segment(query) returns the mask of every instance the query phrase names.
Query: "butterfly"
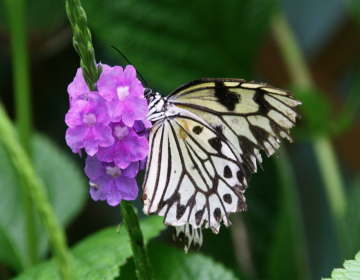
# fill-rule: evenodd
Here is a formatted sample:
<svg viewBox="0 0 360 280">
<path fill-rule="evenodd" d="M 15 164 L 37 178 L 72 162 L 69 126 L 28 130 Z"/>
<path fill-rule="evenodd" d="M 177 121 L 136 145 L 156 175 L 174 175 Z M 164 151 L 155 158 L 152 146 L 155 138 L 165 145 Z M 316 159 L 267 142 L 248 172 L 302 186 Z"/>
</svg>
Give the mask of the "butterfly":
<svg viewBox="0 0 360 280">
<path fill-rule="evenodd" d="M 295 107 L 301 103 L 290 92 L 261 83 L 249 82 L 239 79 L 209 79 L 195 80 L 181 86 L 165 97 L 145 87 L 144 95 L 148 102 L 149 110 L 147 118 L 152 124 L 149 134 L 149 153 L 147 159 L 143 188 L 144 194 L 142 198 L 144 205 L 143 210 L 145 214 L 157 214 L 164 217 L 164 224 L 175 226 L 175 237 L 185 240 L 185 252 L 187 252 L 191 244 L 201 246 L 202 242 L 201 227 L 210 228 L 218 234 L 221 220 L 227 226 L 232 225 L 228 215 L 247 209 L 244 193 L 252 174 L 257 171 L 257 163 L 261 164 L 262 160 L 260 152 L 261 148 L 269 156 L 276 152 L 280 145 L 280 136 L 293 142 L 288 130 L 294 125 L 299 114 Z"/>
</svg>

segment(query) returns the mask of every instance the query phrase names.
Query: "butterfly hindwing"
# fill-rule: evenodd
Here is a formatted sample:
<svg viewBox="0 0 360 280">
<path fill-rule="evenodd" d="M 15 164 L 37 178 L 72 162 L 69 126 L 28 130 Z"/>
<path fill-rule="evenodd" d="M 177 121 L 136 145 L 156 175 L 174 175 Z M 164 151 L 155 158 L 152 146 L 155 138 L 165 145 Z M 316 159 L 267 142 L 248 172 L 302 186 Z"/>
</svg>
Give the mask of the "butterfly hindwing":
<svg viewBox="0 0 360 280">
<path fill-rule="evenodd" d="M 231 225 L 228 214 L 246 209 L 245 200 L 243 193 L 247 186 L 247 180 L 238 156 L 234 152 L 227 140 L 216 130 L 196 116 L 182 109 L 174 108 L 173 116 L 155 125 L 150 133 L 150 147 L 154 150 L 148 158 L 144 190 L 145 197 L 144 204 L 144 212 L 148 214 L 155 213 L 164 216 L 164 223 L 169 225 L 180 226 L 190 223 L 194 228 L 198 228 L 206 221 L 206 227 L 210 227 L 214 232 L 218 232 L 221 219 L 227 225 Z M 160 147 L 153 147 L 154 143 L 160 143 Z"/>
</svg>

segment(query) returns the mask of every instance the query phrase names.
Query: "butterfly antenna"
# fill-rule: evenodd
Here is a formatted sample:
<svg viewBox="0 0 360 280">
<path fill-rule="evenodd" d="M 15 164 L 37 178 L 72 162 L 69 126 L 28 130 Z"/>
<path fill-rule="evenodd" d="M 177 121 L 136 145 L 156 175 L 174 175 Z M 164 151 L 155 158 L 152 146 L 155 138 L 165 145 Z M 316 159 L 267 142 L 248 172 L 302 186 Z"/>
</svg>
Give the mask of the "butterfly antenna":
<svg viewBox="0 0 360 280">
<path fill-rule="evenodd" d="M 115 49 L 128 63 L 132 65 L 132 64 L 125 56 L 121 51 L 114 46 L 111 45 L 111 47 Z M 147 83 L 146 81 L 140 73 L 140 72 L 135 69 L 137 74 L 139 75 L 144 82 L 146 86 L 147 89 L 147 86 L 148 88 Z"/>
</svg>

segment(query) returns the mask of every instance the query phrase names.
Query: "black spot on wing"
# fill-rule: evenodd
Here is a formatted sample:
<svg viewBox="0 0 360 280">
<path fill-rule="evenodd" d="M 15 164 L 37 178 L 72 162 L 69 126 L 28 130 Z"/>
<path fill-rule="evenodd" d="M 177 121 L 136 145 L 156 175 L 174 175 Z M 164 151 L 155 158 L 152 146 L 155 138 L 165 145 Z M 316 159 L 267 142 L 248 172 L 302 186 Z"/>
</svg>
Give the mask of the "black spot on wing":
<svg viewBox="0 0 360 280">
<path fill-rule="evenodd" d="M 202 218 L 202 217 L 204 213 L 204 209 L 202 210 L 200 210 L 195 213 L 195 221 L 198 227 L 200 225 Z"/>
<path fill-rule="evenodd" d="M 264 116 L 266 116 L 269 111 L 271 107 L 271 105 L 266 101 L 264 97 L 265 93 L 266 92 L 260 89 L 257 89 L 255 95 L 254 93 L 253 99 L 259 106 L 259 108 L 258 113 Z"/>
<path fill-rule="evenodd" d="M 182 205 L 178 204 L 177 207 L 176 215 L 176 219 L 178 220 L 182 217 L 186 210 L 186 206 L 184 205 Z"/>
<path fill-rule="evenodd" d="M 224 169 L 223 176 L 226 178 L 231 178 L 232 176 L 232 172 L 228 165 L 226 165 Z"/>
<path fill-rule="evenodd" d="M 217 222 L 219 222 L 221 218 L 221 212 L 220 208 L 216 208 L 213 213 L 214 217 Z"/>
<path fill-rule="evenodd" d="M 223 198 L 226 203 L 231 204 L 232 202 L 232 198 L 230 194 L 227 194 L 223 195 Z"/>
<path fill-rule="evenodd" d="M 253 174 L 256 170 L 256 166 L 255 168 L 253 161 L 251 160 L 251 156 L 254 156 L 255 158 L 255 149 L 260 149 L 260 146 L 247 138 L 248 137 L 242 136 L 238 136 L 239 144 L 239 145 L 242 149 L 243 152 L 242 157 L 244 159 L 244 163 L 247 168 L 250 172 L 250 174 L 247 173 L 248 176 L 247 177 L 249 178 L 252 172 Z"/>
<path fill-rule="evenodd" d="M 215 129 L 217 133 L 223 137 L 225 137 L 223 133 L 223 128 L 220 124 L 219 126 L 215 126 L 214 129 Z"/>
<path fill-rule="evenodd" d="M 216 150 L 219 153 L 221 153 L 222 143 L 221 144 L 221 139 L 218 137 L 213 137 L 208 140 L 208 142 L 212 148 Z"/>
<path fill-rule="evenodd" d="M 195 126 L 194 128 L 193 126 L 193 132 L 198 135 L 203 131 L 203 127 L 199 126 Z"/>
<path fill-rule="evenodd" d="M 234 111 L 235 109 L 236 103 L 237 105 L 240 101 L 241 97 L 238 93 L 234 92 L 233 92 L 228 88 L 225 86 L 223 82 L 215 82 L 215 97 L 217 97 L 219 103 L 223 105 L 230 111 Z"/>
</svg>

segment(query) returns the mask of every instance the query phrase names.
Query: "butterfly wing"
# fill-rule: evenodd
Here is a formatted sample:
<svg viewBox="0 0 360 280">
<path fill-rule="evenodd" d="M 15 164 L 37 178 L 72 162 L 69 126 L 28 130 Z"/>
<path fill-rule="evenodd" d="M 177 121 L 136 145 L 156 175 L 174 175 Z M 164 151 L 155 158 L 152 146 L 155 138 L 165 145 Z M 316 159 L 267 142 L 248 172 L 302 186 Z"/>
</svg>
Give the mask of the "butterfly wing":
<svg viewBox="0 0 360 280">
<path fill-rule="evenodd" d="M 185 253 L 188 253 L 189 250 L 192 245 L 196 248 L 200 248 L 203 242 L 202 228 L 195 228 L 190 225 L 191 224 L 186 224 L 182 226 L 175 226 L 173 236 L 174 240 L 184 241 L 185 247 Z"/>
<path fill-rule="evenodd" d="M 175 226 L 176 231 L 175 236 L 179 238 L 185 236 L 186 243 L 185 248 L 186 252 L 192 243 L 202 245 L 201 225 L 206 222 L 205 227 L 209 227 L 217 234 L 222 219 L 227 226 L 230 225 L 229 214 L 246 209 L 244 193 L 251 175 L 257 170 L 257 162 L 261 163 L 260 149 L 264 150 L 268 156 L 276 152 L 280 144 L 279 135 L 293 141 L 288 131 L 295 123 L 298 113 L 295 108 L 300 103 L 289 92 L 266 85 L 237 79 L 200 79 L 181 86 L 165 99 L 166 109 L 159 116 L 165 115 L 164 119 L 156 122 L 149 135 L 150 152 L 148 157 L 144 185 L 144 213 L 149 214 L 156 213 L 165 217 L 163 223 Z M 153 109 L 159 99 L 155 99 Z"/>
<path fill-rule="evenodd" d="M 194 114 L 174 106 L 168 113 L 169 117 L 153 126 L 150 132 L 149 143 L 151 152 L 148 157 L 144 185 L 144 213 L 149 214 L 156 213 L 164 217 L 164 223 L 169 225 L 178 226 L 189 224 L 194 228 L 199 228 L 206 221 L 205 227 L 209 227 L 217 234 L 222 218 L 227 226 L 231 224 L 228 215 L 246 209 L 245 199 L 243 193 L 247 186 L 247 180 L 239 158 L 234 152 L 229 142 L 213 128 Z"/>
<path fill-rule="evenodd" d="M 296 119 L 299 115 L 295 107 L 302 103 L 297 100 L 287 91 L 275 88 L 266 84 L 256 83 L 251 82 L 247 84 L 244 80 L 236 79 L 199 79 L 191 82 L 180 87 L 168 96 L 167 99 L 170 103 L 194 113 L 220 132 L 232 145 L 237 154 L 239 154 L 249 177 L 257 170 L 256 161 L 261 162 L 260 148 L 264 150 L 269 157 L 273 153 L 280 147 L 280 140 L 278 136 L 284 137 L 291 141 L 292 139 L 289 133 L 289 129 L 294 126 Z"/>
</svg>

